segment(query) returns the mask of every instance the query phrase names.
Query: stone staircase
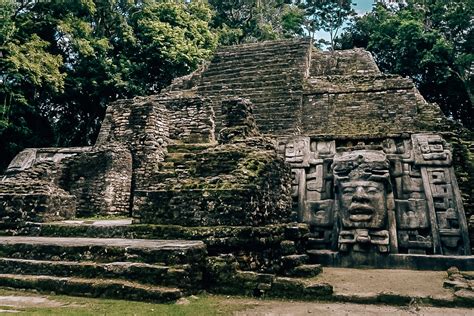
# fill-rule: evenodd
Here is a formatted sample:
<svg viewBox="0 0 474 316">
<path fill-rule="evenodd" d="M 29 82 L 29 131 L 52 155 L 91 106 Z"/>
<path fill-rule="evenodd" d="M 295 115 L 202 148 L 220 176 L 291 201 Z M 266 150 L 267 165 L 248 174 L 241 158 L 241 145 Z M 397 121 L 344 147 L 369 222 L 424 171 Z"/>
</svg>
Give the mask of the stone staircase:
<svg viewBox="0 0 474 316">
<path fill-rule="evenodd" d="M 126 239 L 122 238 L 38 237 L 15 236 L 13 237 L 0 237 L 0 286 L 15 288 L 33 289 L 61 294 L 164 302 L 177 299 L 186 294 L 195 293 L 199 290 L 202 280 L 202 274 L 206 256 L 206 247 L 201 241 Z"/>
<path fill-rule="evenodd" d="M 199 93 L 215 101 L 214 111 L 216 115 L 216 130 L 220 130 L 220 124 L 222 115 L 219 101 L 223 95 L 239 97 L 249 99 L 254 105 L 254 116 L 261 130 L 265 135 L 284 131 L 295 132 L 295 120 L 301 108 L 303 84 L 304 75 L 308 66 L 310 45 L 308 40 L 294 40 L 292 41 L 277 41 L 246 45 L 242 45 L 238 51 L 233 47 L 223 47 L 218 51 L 209 65 L 201 74 L 196 88 Z M 278 111 L 278 116 L 273 115 Z"/>
<path fill-rule="evenodd" d="M 0 286 L 17 288 L 34 289 L 71 295 L 144 300 L 160 302 L 174 300 L 182 296 L 197 293 L 203 290 L 213 293 L 244 295 L 263 295 L 277 297 L 317 297 L 331 294 L 331 287 L 312 278 L 322 273 L 322 266 L 314 263 L 308 255 L 299 251 L 301 247 L 297 240 L 304 239 L 306 229 L 290 225 L 258 227 L 189 227 L 170 225 L 133 224 L 131 219 L 114 220 L 78 220 L 47 223 L 33 223 L 20 232 L 22 236 L 0 237 Z M 263 262 L 278 260 L 274 269 L 251 268 L 255 260 Z"/>
</svg>

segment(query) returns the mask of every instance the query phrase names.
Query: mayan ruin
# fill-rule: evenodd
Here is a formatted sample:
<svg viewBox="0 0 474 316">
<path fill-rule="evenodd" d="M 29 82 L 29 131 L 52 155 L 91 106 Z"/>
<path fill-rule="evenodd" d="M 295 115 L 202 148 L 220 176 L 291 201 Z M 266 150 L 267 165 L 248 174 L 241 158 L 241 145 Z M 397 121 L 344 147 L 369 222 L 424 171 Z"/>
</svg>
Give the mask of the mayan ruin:
<svg viewBox="0 0 474 316">
<path fill-rule="evenodd" d="M 377 269 L 437 270 L 450 271 L 445 283 L 452 291 L 454 301 L 472 305 L 474 300 L 472 276 L 461 271 L 474 271 L 474 142 L 464 137 L 462 129 L 444 116 L 437 105 L 425 101 L 409 78 L 381 73 L 369 51 L 361 49 L 343 50 L 331 52 L 318 50 L 307 39 L 292 39 L 220 47 L 211 60 L 189 75 L 177 79 L 160 94 L 115 101 L 108 106 L 97 140 L 93 146 L 64 148 L 27 148 L 17 155 L 0 178 L 0 270 L 0 286 L 48 291 L 66 294 L 167 302 L 204 291 L 219 294 L 292 298 L 337 299 L 333 283 L 318 280 L 327 267 Z"/>
</svg>

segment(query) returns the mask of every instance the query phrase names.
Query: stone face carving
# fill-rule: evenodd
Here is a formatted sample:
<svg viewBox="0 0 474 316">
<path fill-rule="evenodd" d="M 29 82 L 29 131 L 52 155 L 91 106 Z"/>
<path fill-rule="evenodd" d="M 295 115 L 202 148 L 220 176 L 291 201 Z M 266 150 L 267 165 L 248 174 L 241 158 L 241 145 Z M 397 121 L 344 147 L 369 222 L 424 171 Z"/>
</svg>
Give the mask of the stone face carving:
<svg viewBox="0 0 474 316">
<path fill-rule="evenodd" d="M 460 194 L 453 171 L 451 148 L 439 134 L 412 134 L 407 137 L 376 139 L 367 144 L 362 141 L 339 140 L 331 141 L 302 137 L 283 140 L 279 144 L 280 151 L 291 165 L 294 176 L 293 187 L 293 199 L 301 220 L 310 224 L 312 247 L 316 249 L 334 249 L 342 252 L 393 253 L 461 255 L 470 253 L 467 224 L 462 206 Z"/>
<path fill-rule="evenodd" d="M 379 229 L 386 226 L 387 218 L 387 188 L 390 187 L 389 174 L 389 163 L 384 154 L 376 151 L 355 151 L 335 156 L 333 164 L 333 171 L 335 176 L 336 194 L 339 215 L 341 219 L 343 227 L 358 228 L 374 228 Z"/>
<path fill-rule="evenodd" d="M 345 152 L 335 155 L 332 169 L 335 177 L 336 215 L 339 219 L 342 227 L 338 239 L 339 251 L 349 251 L 351 246 L 353 251 L 369 251 L 375 248 L 380 252 L 389 252 L 388 214 L 389 206 L 393 205 L 393 199 L 389 175 L 389 162 L 383 152 L 370 150 L 357 150 L 352 152 Z"/>
</svg>

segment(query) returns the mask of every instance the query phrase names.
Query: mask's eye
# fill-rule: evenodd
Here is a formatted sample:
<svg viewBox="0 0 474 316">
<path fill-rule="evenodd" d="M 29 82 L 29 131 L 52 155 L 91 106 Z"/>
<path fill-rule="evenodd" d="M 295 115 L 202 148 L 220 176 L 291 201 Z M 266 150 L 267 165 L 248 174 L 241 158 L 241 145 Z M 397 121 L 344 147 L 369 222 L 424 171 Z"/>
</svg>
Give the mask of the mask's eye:
<svg viewBox="0 0 474 316">
<path fill-rule="evenodd" d="M 354 192 L 354 188 L 348 187 L 343 189 L 343 194 L 352 194 Z"/>
<path fill-rule="evenodd" d="M 375 187 L 369 187 L 367 190 L 368 193 L 377 193 L 379 190 Z"/>
</svg>

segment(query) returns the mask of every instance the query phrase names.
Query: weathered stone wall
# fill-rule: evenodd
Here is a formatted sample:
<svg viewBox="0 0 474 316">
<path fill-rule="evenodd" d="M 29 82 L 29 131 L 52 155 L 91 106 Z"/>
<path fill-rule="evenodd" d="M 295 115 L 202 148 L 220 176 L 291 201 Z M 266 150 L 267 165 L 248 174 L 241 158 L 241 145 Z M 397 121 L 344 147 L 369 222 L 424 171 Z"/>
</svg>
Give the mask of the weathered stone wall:
<svg viewBox="0 0 474 316">
<path fill-rule="evenodd" d="M 354 75 L 374 75 L 381 74 L 370 52 L 363 49 L 356 49 L 337 51 L 330 51 L 326 52 L 314 50 L 313 49 L 310 72 L 310 76 L 326 76 L 343 75 L 347 76 Z"/>
<path fill-rule="evenodd" d="M 220 145 L 192 153 L 173 154 L 166 158 L 161 167 L 172 166 L 167 178 L 161 178 L 164 174 L 157 173 L 148 177 L 148 181 L 143 190 L 137 190 L 133 210 L 134 217 L 141 223 L 176 224 L 192 226 L 243 225 L 255 226 L 290 221 L 291 202 L 289 193 L 290 185 L 290 175 L 288 167 L 277 154 L 271 142 L 263 138 L 259 134 L 252 116 L 251 102 L 241 99 L 223 101 L 224 127 L 220 134 L 225 141 Z"/>
<path fill-rule="evenodd" d="M 224 100 L 222 103 L 222 111 L 223 117 L 222 128 L 219 133 L 219 143 L 226 143 L 235 142 L 239 140 L 244 140 L 247 138 L 260 136 L 260 133 L 256 124 L 253 113 L 253 105 L 249 100 L 238 98 L 236 99 Z"/>
<path fill-rule="evenodd" d="M 70 218 L 75 216 L 76 206 L 76 201 L 75 197 L 57 186 L 53 181 L 60 172 L 58 164 L 53 161 L 41 161 L 32 166 L 24 171 L 20 171 L 14 175 L 0 179 L 0 227 L 4 229 L 7 228 L 16 228 L 24 226 L 28 222 L 43 222 L 66 219 Z"/>
<path fill-rule="evenodd" d="M 207 143 L 215 141 L 215 125 L 214 121 L 215 117 L 213 110 L 212 103 L 209 99 L 195 96 L 175 96 L 171 95 L 166 97 L 163 101 L 169 112 L 169 137 L 174 140 L 185 143 Z"/>
<path fill-rule="evenodd" d="M 126 148 L 118 146 L 110 146 L 106 147 L 99 147 L 90 152 L 85 153 L 69 158 L 63 159 L 63 171 L 58 181 L 59 185 L 77 198 L 77 216 L 83 216 L 106 215 L 129 215 L 131 192 L 132 170 L 132 159 L 130 151 Z"/>
<path fill-rule="evenodd" d="M 196 171 L 188 175 L 189 179 L 182 179 L 176 178 L 172 181 L 168 181 L 160 190 L 152 191 L 136 191 L 133 215 L 142 223 L 171 224 L 188 226 L 245 225 L 254 226 L 286 222 L 290 220 L 291 205 L 288 200 L 290 179 L 289 170 L 281 159 L 275 153 L 267 152 L 258 153 L 244 152 L 239 148 L 216 148 L 216 153 L 200 153 L 196 158 L 203 167 L 198 166 Z"/>
<path fill-rule="evenodd" d="M 7 169 L 6 176 L 9 180 L 11 191 L 15 187 L 18 192 L 23 192 L 29 181 L 41 180 L 65 191 L 61 193 L 75 196 L 75 205 L 69 212 L 80 216 L 87 215 L 128 214 L 130 209 L 131 159 L 128 149 L 115 145 L 104 147 L 51 148 L 39 148 L 27 149 L 18 154 Z M 36 193 L 38 188 L 30 189 L 30 194 Z"/>
<path fill-rule="evenodd" d="M 325 134 L 329 133 L 337 135 L 363 135 L 386 134 L 406 132 L 417 130 L 417 99 L 413 91 L 413 85 L 409 80 L 391 76 L 379 76 L 347 77 L 338 76 L 334 77 L 314 78 L 309 80 L 310 86 L 305 90 L 302 126 L 302 133 L 309 135 Z"/>
<path fill-rule="evenodd" d="M 138 98 L 128 100 L 120 100 L 115 102 L 108 107 L 104 121 L 95 146 L 105 146 L 111 143 L 117 143 L 127 147 L 131 150 L 133 164 L 132 189 L 141 187 L 151 173 L 158 169 L 158 163 L 163 160 L 166 153 L 166 147 L 169 143 L 169 112 L 158 96 Z"/>
</svg>

